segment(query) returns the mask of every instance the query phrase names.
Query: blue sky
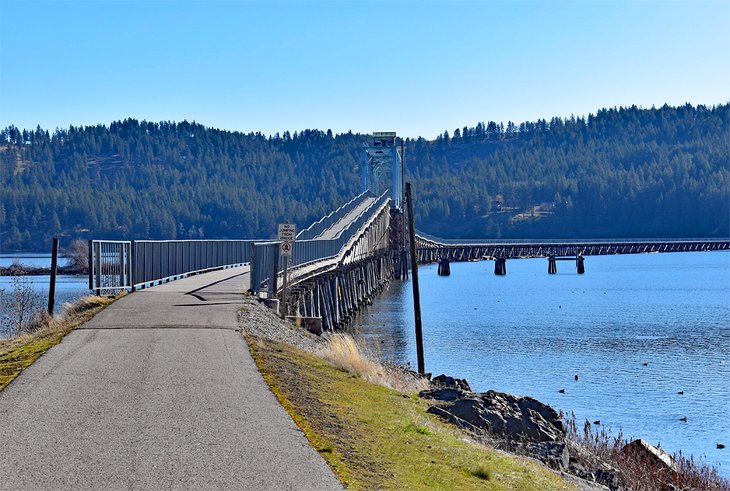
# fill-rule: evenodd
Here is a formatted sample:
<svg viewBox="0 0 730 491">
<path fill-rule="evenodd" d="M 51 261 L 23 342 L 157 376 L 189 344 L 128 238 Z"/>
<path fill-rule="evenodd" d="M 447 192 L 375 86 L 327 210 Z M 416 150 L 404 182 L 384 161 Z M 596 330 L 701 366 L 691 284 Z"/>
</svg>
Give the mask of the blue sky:
<svg viewBox="0 0 730 491">
<path fill-rule="evenodd" d="M 49 128 L 102 123 L 129 117 L 151 120 L 195 120 L 206 125 L 233 130 L 271 133 L 312 128 L 366 132 L 392 129 L 405 136 L 433 138 L 438 133 L 482 121 L 515 121 L 586 114 L 602 107 L 726 103 L 730 98 L 730 1 L 647 2 L 527 2 L 345 2 L 184 2 L 162 1 L 138 2 L 45 2 L 0 0 L 0 125 Z"/>
</svg>

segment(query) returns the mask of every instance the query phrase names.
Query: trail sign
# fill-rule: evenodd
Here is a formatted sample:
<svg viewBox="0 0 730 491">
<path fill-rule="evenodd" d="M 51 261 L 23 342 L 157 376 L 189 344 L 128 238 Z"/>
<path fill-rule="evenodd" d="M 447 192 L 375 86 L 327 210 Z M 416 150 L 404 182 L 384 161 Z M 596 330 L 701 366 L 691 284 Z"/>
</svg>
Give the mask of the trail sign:
<svg viewBox="0 0 730 491">
<path fill-rule="evenodd" d="M 278 238 L 281 242 L 280 249 L 280 255 L 286 258 L 291 256 L 293 247 L 292 244 L 295 240 L 296 234 L 296 225 L 288 223 L 278 224 Z"/>
<path fill-rule="evenodd" d="M 292 253 L 292 243 L 287 241 L 282 241 L 280 247 L 280 253 L 282 257 L 290 257 Z"/>
<path fill-rule="evenodd" d="M 278 224 L 278 240 L 286 242 L 292 242 L 295 240 L 296 232 L 296 224 L 284 223 L 286 224 Z"/>
</svg>

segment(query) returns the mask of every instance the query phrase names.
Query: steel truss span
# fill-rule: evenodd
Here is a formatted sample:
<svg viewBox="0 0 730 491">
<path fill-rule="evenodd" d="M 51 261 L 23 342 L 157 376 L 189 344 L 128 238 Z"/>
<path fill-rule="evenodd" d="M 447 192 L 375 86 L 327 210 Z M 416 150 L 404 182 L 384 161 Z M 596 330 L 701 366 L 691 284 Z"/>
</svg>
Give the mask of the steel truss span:
<svg viewBox="0 0 730 491">
<path fill-rule="evenodd" d="M 432 263 L 444 259 L 451 261 L 475 261 L 485 259 L 496 259 L 568 257 L 604 255 L 654 253 L 715 251 L 720 250 L 730 250 L 730 239 L 651 240 L 642 240 L 558 241 L 513 242 L 491 243 L 450 243 L 421 235 L 417 235 L 416 239 L 418 259 L 420 263 Z"/>
</svg>

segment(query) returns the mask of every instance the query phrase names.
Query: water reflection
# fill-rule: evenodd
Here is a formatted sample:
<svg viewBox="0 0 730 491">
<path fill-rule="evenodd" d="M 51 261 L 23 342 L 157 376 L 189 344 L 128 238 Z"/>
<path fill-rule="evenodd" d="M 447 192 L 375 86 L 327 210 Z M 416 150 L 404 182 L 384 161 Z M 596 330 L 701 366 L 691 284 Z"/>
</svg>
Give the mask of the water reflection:
<svg viewBox="0 0 730 491">
<path fill-rule="evenodd" d="M 546 260 L 508 260 L 506 277 L 494 276 L 492 263 L 453 263 L 451 277 L 438 277 L 434 265 L 420 269 L 426 370 L 466 377 L 476 390 L 494 389 L 531 395 L 565 411 L 574 410 L 581 419 L 600 420 L 614 430 L 660 443 L 670 451 L 682 450 L 721 463 L 725 476 L 730 469 L 730 455 L 715 448 L 716 441 L 730 442 L 730 388 L 730 253 L 726 252 L 590 257 L 586 260 L 586 275 L 577 275 L 567 262 L 558 265 L 558 275 L 548 275 Z M 378 345 L 385 360 L 416 365 L 411 291 L 409 282 L 393 282 L 390 289 L 359 317 L 351 331 L 372 345 Z"/>
</svg>

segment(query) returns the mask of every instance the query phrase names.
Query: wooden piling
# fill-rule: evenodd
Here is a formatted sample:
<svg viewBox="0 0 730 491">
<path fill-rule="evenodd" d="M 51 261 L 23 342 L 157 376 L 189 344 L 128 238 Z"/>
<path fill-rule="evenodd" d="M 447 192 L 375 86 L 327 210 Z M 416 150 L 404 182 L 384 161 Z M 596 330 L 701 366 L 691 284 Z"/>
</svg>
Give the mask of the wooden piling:
<svg viewBox="0 0 730 491">
<path fill-rule="evenodd" d="M 438 267 L 438 275 L 441 276 L 449 276 L 450 274 L 450 265 L 449 261 L 446 257 L 442 257 L 439 262 Z"/>
<path fill-rule="evenodd" d="M 409 181 L 406 184 L 406 194 L 409 230 L 411 259 L 411 268 L 413 292 L 414 304 L 415 328 L 417 354 L 418 374 L 425 374 L 425 368 L 423 347 L 422 330 L 420 300 L 420 294 L 418 276 L 418 270 L 414 220 L 413 211 L 411 185 Z"/>
<path fill-rule="evenodd" d="M 53 238 L 52 243 L 51 269 L 50 276 L 50 281 L 48 303 L 48 308 L 47 310 L 49 315 L 53 316 L 55 305 L 55 293 L 57 269 L 57 263 L 59 244 L 59 238 Z"/>
</svg>

